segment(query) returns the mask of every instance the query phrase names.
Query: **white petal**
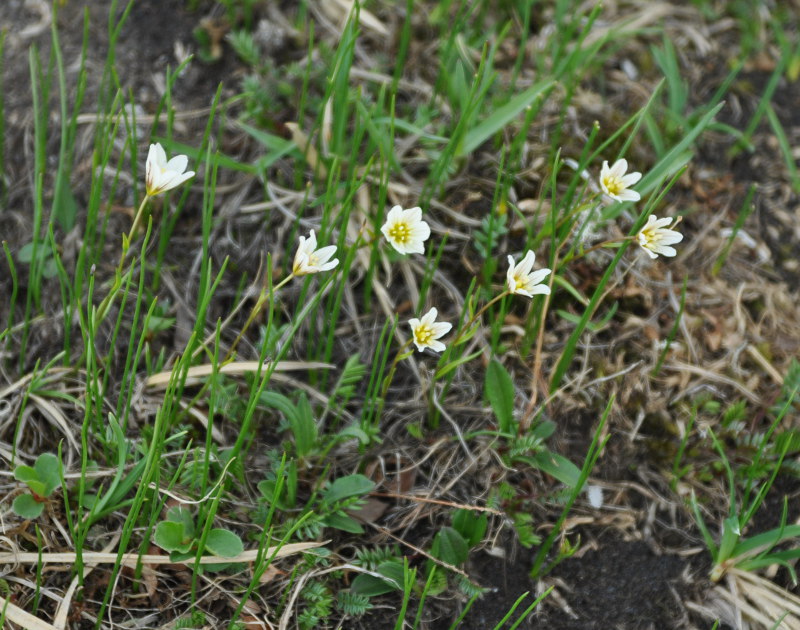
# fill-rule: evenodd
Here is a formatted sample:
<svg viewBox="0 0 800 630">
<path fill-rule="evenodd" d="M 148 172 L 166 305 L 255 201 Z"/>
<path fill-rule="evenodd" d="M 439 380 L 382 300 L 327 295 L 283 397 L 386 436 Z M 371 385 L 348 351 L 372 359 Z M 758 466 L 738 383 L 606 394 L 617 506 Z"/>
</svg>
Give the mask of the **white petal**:
<svg viewBox="0 0 800 630">
<path fill-rule="evenodd" d="M 640 193 L 635 191 L 626 189 L 621 192 L 617 195 L 614 195 L 615 198 L 620 201 L 639 201 L 641 198 Z"/>
<path fill-rule="evenodd" d="M 653 246 L 652 249 L 659 254 L 669 257 L 673 257 L 676 256 L 677 252 L 673 247 L 658 244 Z"/>
<path fill-rule="evenodd" d="M 428 325 L 431 325 L 436 319 L 438 315 L 438 310 L 433 306 L 421 319 L 421 323 Z"/>
<path fill-rule="evenodd" d="M 151 145 L 151 149 L 153 149 L 155 162 L 158 166 L 163 168 L 167 163 L 167 159 L 165 151 L 160 143 L 156 143 L 155 145 Z"/>
<path fill-rule="evenodd" d="M 431 340 L 428 346 L 432 350 L 438 352 L 442 352 L 446 350 L 446 346 L 443 343 L 436 340 Z"/>
<path fill-rule="evenodd" d="M 423 241 L 427 240 L 430 236 L 431 232 L 429 225 L 425 221 L 420 221 L 411 227 L 410 231 L 412 239 L 418 239 Z"/>
<path fill-rule="evenodd" d="M 411 223 L 416 223 L 422 220 L 422 212 L 420 207 L 414 207 L 404 211 L 404 218 Z"/>
<path fill-rule="evenodd" d="M 648 247 L 644 245 L 642 245 L 643 248 L 650 258 L 653 259 L 657 258 L 657 254 L 654 252 Z"/>
<path fill-rule="evenodd" d="M 533 267 L 535 260 L 535 254 L 532 250 L 528 250 L 522 261 L 517 266 L 516 271 L 517 275 L 528 275 Z"/>
<path fill-rule="evenodd" d="M 179 173 L 183 173 L 186 169 L 188 164 L 188 159 L 186 155 L 179 155 L 181 154 L 175 156 L 167 162 L 166 169 Z"/>
<path fill-rule="evenodd" d="M 531 283 L 535 285 L 541 283 L 551 272 L 551 270 L 545 268 L 536 271 L 529 275 L 529 279 Z"/>
<path fill-rule="evenodd" d="M 621 182 L 623 186 L 627 188 L 635 184 L 642 178 L 642 174 L 639 172 L 635 172 L 628 174 L 621 178 Z"/>
<path fill-rule="evenodd" d="M 626 172 L 628 167 L 627 160 L 623 158 L 616 161 L 613 165 L 610 170 L 610 175 L 620 179 Z"/>
<path fill-rule="evenodd" d="M 659 243 L 667 245 L 677 243 L 682 241 L 683 237 L 683 234 L 670 230 L 664 230 L 660 235 Z"/>
<path fill-rule="evenodd" d="M 434 337 L 438 338 L 448 333 L 452 328 L 452 323 L 448 322 L 439 322 L 431 325 Z"/>
<path fill-rule="evenodd" d="M 402 207 L 398 205 L 394 205 L 390 210 L 387 216 L 386 225 L 393 223 L 400 219 L 402 215 Z"/>
</svg>

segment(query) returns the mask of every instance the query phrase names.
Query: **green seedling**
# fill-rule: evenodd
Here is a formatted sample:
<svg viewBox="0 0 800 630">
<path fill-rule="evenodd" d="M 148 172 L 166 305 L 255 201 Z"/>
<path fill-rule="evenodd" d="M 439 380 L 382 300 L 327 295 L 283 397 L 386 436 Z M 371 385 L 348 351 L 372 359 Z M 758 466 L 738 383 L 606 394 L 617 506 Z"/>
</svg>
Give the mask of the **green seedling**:
<svg viewBox="0 0 800 630">
<path fill-rule="evenodd" d="M 33 519 L 40 516 L 48 499 L 56 489 L 61 486 L 61 465 L 58 457 L 50 453 L 42 453 L 37 459 L 33 467 L 22 465 L 16 467 L 14 475 L 17 480 L 26 484 L 30 490 L 32 494 L 23 494 L 16 497 L 12 505 L 13 512 L 26 519 Z"/>
<path fill-rule="evenodd" d="M 741 495 L 737 491 L 735 473 L 720 441 L 714 433 L 710 432 L 715 448 L 719 454 L 728 479 L 730 508 L 728 516 L 724 519 L 720 528 L 719 543 L 715 542 L 701 514 L 697 499 L 693 492 L 690 502 L 696 520 L 713 560 L 713 564 L 710 576 L 713 581 L 719 581 L 731 568 L 752 571 L 778 564 L 788 570 L 794 584 L 798 582 L 794 564 L 800 557 L 800 525 L 787 525 L 788 503 L 785 497 L 780 526 L 763 533 L 748 537 L 743 534 L 774 483 L 790 445 L 790 441 L 784 441 L 778 460 L 769 478 L 758 486 L 754 478 L 749 478 Z M 767 455 L 773 435 L 791 406 L 798 391 L 796 386 L 786 397 L 786 402 L 778 413 L 768 432 L 764 434 L 753 461 L 753 466 L 756 470 L 760 463 Z M 778 550 L 777 546 L 791 542 L 795 543 L 788 548 Z"/>
<path fill-rule="evenodd" d="M 484 391 L 497 420 L 500 433 L 508 438 L 509 446 L 505 458 L 510 465 L 523 463 L 543 471 L 571 488 L 575 487 L 580 474 L 579 469 L 566 458 L 549 450 L 544 442 L 554 433 L 555 425 L 548 421 L 538 423 L 523 434 L 518 434 L 519 426 L 513 415 L 514 388 L 513 379 L 504 366 L 498 360 L 492 360 L 487 368 L 484 386 Z"/>
<path fill-rule="evenodd" d="M 361 507 L 364 496 L 373 490 L 376 484 L 362 474 L 354 474 L 338 478 L 328 485 L 311 501 L 301 517 L 303 521 L 301 531 L 304 538 L 314 538 L 321 534 L 323 528 L 328 527 L 355 534 L 363 533 L 363 528 L 355 516 Z M 258 488 L 262 495 L 262 500 L 268 504 L 275 504 L 279 509 L 286 510 L 290 509 L 295 505 L 297 494 L 298 474 L 296 462 L 292 461 L 287 465 L 282 487 L 278 490 L 278 479 L 269 478 L 259 483 Z M 293 519 L 289 524 L 296 523 L 299 519 Z"/>
<path fill-rule="evenodd" d="M 175 506 L 168 510 L 167 519 L 158 524 L 155 531 L 155 543 L 169 553 L 172 561 L 186 560 L 195 556 L 199 543 L 198 537 L 201 532 L 196 529 L 194 519 L 190 511 L 182 506 Z M 223 558 L 233 558 L 241 554 L 244 549 L 242 541 L 234 532 L 219 528 L 212 528 L 206 537 L 204 551 Z M 205 565 L 218 569 L 226 568 L 227 564 Z"/>
</svg>

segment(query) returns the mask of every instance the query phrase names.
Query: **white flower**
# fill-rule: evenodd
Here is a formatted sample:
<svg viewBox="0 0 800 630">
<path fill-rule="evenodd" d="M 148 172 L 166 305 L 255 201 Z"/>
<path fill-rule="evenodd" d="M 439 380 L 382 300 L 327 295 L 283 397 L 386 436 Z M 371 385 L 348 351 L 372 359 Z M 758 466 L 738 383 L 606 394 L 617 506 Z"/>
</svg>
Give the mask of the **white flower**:
<svg viewBox="0 0 800 630">
<path fill-rule="evenodd" d="M 146 193 L 148 197 L 157 195 L 178 186 L 195 175 L 194 171 L 184 172 L 188 164 L 188 159 L 186 155 L 177 155 L 167 162 L 166 154 L 160 143 L 150 145 L 146 163 Z"/>
<path fill-rule="evenodd" d="M 683 235 L 673 229 L 665 227 L 672 223 L 672 219 L 668 217 L 659 219 L 654 215 L 650 215 L 647 222 L 638 234 L 638 240 L 639 244 L 647 253 L 651 258 L 655 259 L 658 254 L 670 257 L 675 256 L 677 252 L 671 245 L 679 242 L 683 239 Z"/>
<path fill-rule="evenodd" d="M 303 236 L 299 236 L 299 245 L 294 259 L 292 272 L 294 276 L 298 276 L 326 271 L 332 269 L 338 265 L 339 259 L 329 260 L 336 253 L 336 246 L 329 246 L 317 249 L 317 242 L 314 230 L 311 230 L 308 239 Z"/>
<path fill-rule="evenodd" d="M 601 188 L 606 195 L 618 201 L 637 201 L 641 198 L 639 193 L 628 189 L 642 178 L 642 174 L 638 172 L 634 172 L 626 175 L 628 165 L 626 159 L 620 159 L 615 162 L 612 167 L 609 168 L 607 160 L 603 162 L 599 181 Z"/>
<path fill-rule="evenodd" d="M 405 210 L 398 205 L 391 209 L 381 230 L 394 249 L 403 254 L 417 253 L 424 254 L 423 242 L 430 237 L 430 228 L 426 222 L 422 220 L 422 212 L 420 207 L 415 207 Z"/>
<path fill-rule="evenodd" d="M 545 277 L 552 273 L 550 269 L 542 269 L 532 272 L 533 265 L 535 261 L 535 253 L 529 249 L 525 256 L 520 263 L 516 264 L 513 257 L 509 255 L 508 258 L 509 268 L 507 272 L 507 280 L 508 288 L 511 293 L 532 297 L 537 294 L 550 294 L 550 289 L 548 285 L 541 284 Z"/>
<path fill-rule="evenodd" d="M 427 347 L 437 352 L 441 352 L 445 350 L 445 345 L 437 340 L 451 330 L 453 324 L 446 322 L 435 322 L 438 312 L 436 308 L 431 308 L 421 319 L 413 318 L 408 322 L 412 329 L 413 341 L 419 351 L 423 351 Z"/>
</svg>

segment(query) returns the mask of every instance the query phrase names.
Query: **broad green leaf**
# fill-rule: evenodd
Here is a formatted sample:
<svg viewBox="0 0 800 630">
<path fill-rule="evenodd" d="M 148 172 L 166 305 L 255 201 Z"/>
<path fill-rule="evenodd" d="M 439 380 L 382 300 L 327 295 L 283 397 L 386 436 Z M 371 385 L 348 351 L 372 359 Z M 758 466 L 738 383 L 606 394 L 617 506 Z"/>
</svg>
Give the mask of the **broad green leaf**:
<svg viewBox="0 0 800 630">
<path fill-rule="evenodd" d="M 541 440 L 545 440 L 551 436 L 554 432 L 556 427 L 555 423 L 548 421 L 542 421 L 534 426 L 530 431 L 529 434 Z"/>
<path fill-rule="evenodd" d="M 28 494 L 23 494 L 16 497 L 12 504 L 12 509 L 15 513 L 23 518 L 30 519 L 34 519 L 41 515 L 44 509 L 44 505 L 36 501 L 32 495 Z"/>
<path fill-rule="evenodd" d="M 39 477 L 37 471 L 32 467 L 25 465 L 20 465 L 15 468 L 14 473 L 15 478 L 19 481 L 27 484 L 31 481 L 39 481 Z"/>
<path fill-rule="evenodd" d="M 443 527 L 437 534 L 434 540 L 431 551 L 432 555 L 449 564 L 456 566 L 463 564 L 467 560 L 469 549 L 467 543 L 460 533 L 451 527 Z"/>
<path fill-rule="evenodd" d="M 167 513 L 167 520 L 173 522 L 182 524 L 184 529 L 184 537 L 191 538 L 194 536 L 195 528 L 194 520 L 190 511 L 186 508 L 182 506 L 172 506 Z"/>
<path fill-rule="evenodd" d="M 41 453 L 38 457 L 34 465 L 37 474 L 40 481 L 44 483 L 45 487 L 45 492 L 43 496 L 48 496 L 57 488 L 61 485 L 60 468 L 60 463 L 56 455 L 49 453 Z"/>
<path fill-rule="evenodd" d="M 360 444 L 365 445 L 369 444 L 370 438 L 366 432 L 357 425 L 353 424 L 344 428 L 337 434 L 337 438 L 343 439 L 350 438 L 354 438 L 358 440 Z"/>
<path fill-rule="evenodd" d="M 486 515 L 477 513 L 471 510 L 463 509 L 458 509 L 453 516 L 453 528 L 463 536 L 470 548 L 480 543 L 486 531 L 488 524 L 488 519 Z"/>
<path fill-rule="evenodd" d="M 156 527 L 154 538 L 155 543 L 160 547 L 169 552 L 187 553 L 191 548 L 193 540 L 186 537 L 183 523 L 172 521 L 164 521 L 159 523 Z"/>
<path fill-rule="evenodd" d="M 500 362 L 494 359 L 489 364 L 486 373 L 484 391 L 498 421 L 501 432 L 510 433 L 515 430 L 513 417 L 514 399 L 514 386 L 510 375 Z"/>
<path fill-rule="evenodd" d="M 219 528 L 215 528 L 210 531 L 206 540 L 205 548 L 213 554 L 222 557 L 227 557 L 231 558 L 240 555 L 244 550 L 244 546 L 241 539 L 234 532 Z"/>
<path fill-rule="evenodd" d="M 360 534 L 364 531 L 360 523 L 353 518 L 343 513 L 334 513 L 327 516 L 324 520 L 324 524 L 330 527 L 351 533 Z"/>
<path fill-rule="evenodd" d="M 312 410 L 305 393 L 301 392 L 296 408 L 297 413 L 292 417 L 289 418 L 290 424 L 295 440 L 295 444 L 298 456 L 304 457 L 310 454 L 316 446 L 318 431 L 317 425 L 313 415 Z"/>
<path fill-rule="evenodd" d="M 580 475 L 580 470 L 570 461 L 562 456 L 546 450 L 532 456 L 518 457 L 514 461 L 522 461 L 529 464 L 534 467 L 539 469 L 570 487 L 574 487 L 578 482 Z"/>
<path fill-rule="evenodd" d="M 375 483 L 362 474 L 354 474 L 336 479 L 332 483 L 325 491 L 323 496 L 326 503 L 333 504 L 347 498 L 365 495 L 373 490 Z"/>
<path fill-rule="evenodd" d="M 398 590 L 402 590 L 402 586 L 404 582 L 404 571 L 403 564 L 397 561 L 386 561 L 379 565 L 376 572 L 385 577 L 386 579 L 379 578 L 368 574 L 360 574 L 353 580 L 351 588 L 352 592 L 371 597 L 388 593 Z"/>
</svg>

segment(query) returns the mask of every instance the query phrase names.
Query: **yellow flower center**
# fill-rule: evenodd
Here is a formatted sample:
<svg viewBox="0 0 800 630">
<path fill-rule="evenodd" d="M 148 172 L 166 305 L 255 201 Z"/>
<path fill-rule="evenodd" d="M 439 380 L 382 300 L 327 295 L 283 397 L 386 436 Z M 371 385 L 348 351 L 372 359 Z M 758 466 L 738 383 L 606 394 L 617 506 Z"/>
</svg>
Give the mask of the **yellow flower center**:
<svg viewBox="0 0 800 630">
<path fill-rule="evenodd" d="M 396 242 L 400 244 L 405 244 L 410 239 L 411 231 L 407 223 L 403 222 L 396 222 L 389 230 L 389 237 Z"/>
<path fill-rule="evenodd" d="M 414 333 L 415 340 L 418 344 L 423 345 L 429 345 L 433 338 L 433 332 L 432 328 L 424 324 L 421 324 L 415 328 Z"/>
<path fill-rule="evenodd" d="M 646 228 L 641 231 L 641 235 L 640 242 L 643 240 L 644 241 L 643 245 L 646 246 L 653 245 L 662 238 L 662 230 L 655 228 Z"/>
<path fill-rule="evenodd" d="M 604 179 L 604 185 L 607 190 L 609 195 L 617 195 L 625 189 L 620 178 L 609 175 Z"/>
<path fill-rule="evenodd" d="M 529 276 L 519 273 L 515 273 L 513 277 L 514 282 L 517 289 L 523 289 L 527 290 L 529 284 Z"/>
</svg>

